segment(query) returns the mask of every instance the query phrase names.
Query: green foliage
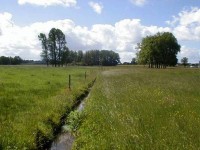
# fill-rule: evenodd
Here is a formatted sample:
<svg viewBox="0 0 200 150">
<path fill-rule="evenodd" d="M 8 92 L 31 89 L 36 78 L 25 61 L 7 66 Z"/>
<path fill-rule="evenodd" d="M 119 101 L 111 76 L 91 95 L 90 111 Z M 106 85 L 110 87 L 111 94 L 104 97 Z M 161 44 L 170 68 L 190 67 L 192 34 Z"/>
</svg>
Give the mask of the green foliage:
<svg viewBox="0 0 200 150">
<path fill-rule="evenodd" d="M 88 51 L 84 54 L 83 55 L 83 51 L 79 50 L 78 52 L 70 50 L 67 47 L 64 33 L 59 29 L 52 28 L 49 33 L 48 37 L 48 39 L 44 33 L 40 33 L 38 36 L 39 40 L 40 40 L 42 45 L 42 50 L 43 48 L 41 55 L 42 58 L 46 63 L 48 67 L 49 62 L 56 67 L 56 66 L 72 64 L 74 65 L 78 64 L 79 65 L 88 65 L 92 66 L 94 65 L 113 66 L 118 65 L 120 61 L 119 54 L 114 52 L 115 51 L 101 50 L 103 51 L 96 50 L 92 50 Z"/>
<path fill-rule="evenodd" d="M 64 131 L 68 131 L 74 134 L 76 133 L 80 126 L 83 121 L 84 117 L 84 113 L 76 110 L 74 111 L 72 111 L 69 115 L 66 121 L 66 125 L 63 127 Z"/>
<path fill-rule="evenodd" d="M 188 58 L 187 57 L 183 57 L 181 60 L 181 62 L 184 66 L 184 67 L 188 65 Z"/>
<path fill-rule="evenodd" d="M 0 65 L 18 65 L 22 63 L 23 62 L 22 58 L 18 57 L 20 56 L 16 56 L 13 58 L 14 57 L 9 57 L 1 56 L 0 59 Z"/>
<path fill-rule="evenodd" d="M 89 50 L 91 51 L 87 51 L 83 56 L 83 62 L 85 65 L 89 65 L 91 66 L 95 65 L 110 66 L 114 66 L 120 63 L 120 59 L 119 54 L 114 52 L 115 51 L 103 50 Z"/>
<path fill-rule="evenodd" d="M 40 40 L 42 45 L 42 50 L 43 48 L 41 55 L 42 58 L 46 63 L 48 67 L 49 62 L 56 67 L 58 64 L 58 66 L 63 65 L 65 63 L 63 58 L 66 57 L 66 49 L 67 51 L 65 36 L 63 32 L 60 29 L 52 28 L 49 33 L 48 35 L 48 39 L 44 33 L 40 33 L 38 36 L 39 40 Z"/>
<path fill-rule="evenodd" d="M 138 62 L 141 64 L 149 64 L 149 67 L 154 68 L 152 67 L 158 68 L 163 67 L 161 68 L 166 68 L 166 66 L 174 66 L 177 64 L 177 60 L 176 56 L 179 51 L 180 53 L 180 46 L 177 41 L 177 40 L 172 33 L 166 32 L 162 33 L 157 33 L 156 35 L 144 37 L 142 41 L 138 48 L 140 49 L 140 50 L 137 55 L 138 55 Z"/>
<path fill-rule="evenodd" d="M 198 83 L 200 82 L 199 70 L 193 69 L 177 69 L 151 70 L 141 67 L 122 67 L 104 70 L 97 80 L 91 92 L 84 111 L 86 116 L 78 132 L 78 136 L 73 149 L 155 149 L 199 149 L 200 145 L 200 134 L 199 130 L 200 126 L 200 87 Z"/>
<path fill-rule="evenodd" d="M 133 65 L 137 64 L 137 62 L 136 58 L 132 58 L 131 63 L 131 64 L 135 64 Z"/>
<path fill-rule="evenodd" d="M 47 66 L 49 65 L 49 55 L 48 44 L 48 40 L 45 34 L 44 33 L 40 33 L 38 36 L 38 37 L 41 42 L 43 51 L 42 49 L 42 51 L 41 56 L 44 62 L 46 62 Z"/>
<path fill-rule="evenodd" d="M 80 95 L 84 92 L 88 85 L 94 78 L 96 72 L 91 72 L 93 68 L 70 67 L 66 68 L 55 68 L 49 67 L 49 68 L 41 66 L 37 67 L 31 66 L 27 67 L 23 66 L 6 66 L 0 66 L 0 135 L 0 145 L 1 149 L 35 149 L 40 147 L 41 149 L 44 145 L 43 141 L 50 141 L 54 135 L 56 127 L 60 126 L 61 120 L 71 108 L 75 101 L 76 95 Z M 71 90 L 68 90 L 68 74 L 71 74 L 72 78 Z M 86 70 L 88 75 L 85 80 L 85 72 Z"/>
</svg>

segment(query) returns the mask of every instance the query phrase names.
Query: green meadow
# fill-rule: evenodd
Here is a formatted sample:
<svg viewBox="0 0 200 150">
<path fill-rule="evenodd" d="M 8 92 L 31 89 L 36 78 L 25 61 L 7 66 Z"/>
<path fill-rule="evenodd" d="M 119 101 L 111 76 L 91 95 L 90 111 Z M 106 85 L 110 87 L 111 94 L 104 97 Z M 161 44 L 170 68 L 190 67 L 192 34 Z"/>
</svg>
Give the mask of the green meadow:
<svg viewBox="0 0 200 150">
<path fill-rule="evenodd" d="M 85 116 L 83 122 L 78 131 L 75 143 L 72 149 L 125 149 L 176 149 L 195 150 L 200 148 L 200 76 L 200 69 L 169 68 L 167 69 L 150 69 L 142 67 L 136 67 L 130 66 L 128 67 L 122 67 L 106 68 L 99 74 L 96 82 L 91 91 L 90 96 L 87 100 L 84 112 Z"/>
<path fill-rule="evenodd" d="M 39 66 L 0 66 L 0 149 L 6 150 L 23 149 L 44 149 L 44 142 L 52 141 L 57 133 L 59 132 L 59 128 L 66 119 L 77 99 L 88 90 L 88 86 L 96 77 L 96 81 L 92 89 L 88 98 L 85 102 L 85 107 L 82 113 L 81 123 L 76 132 L 76 139 L 72 149 L 173 149 L 199 149 L 200 145 L 200 85 L 200 70 L 187 68 L 150 69 L 140 66 L 123 66 L 98 68 L 92 67 L 62 67 L 58 68 Z M 68 75 L 71 74 L 71 91 L 68 87 Z M 87 75 L 85 80 L 85 71 Z"/>
<path fill-rule="evenodd" d="M 19 149 L 19 150 L 26 149 L 42 149 L 44 141 L 50 141 L 54 138 L 55 130 L 59 128 L 63 117 L 69 112 L 76 99 L 87 90 L 89 83 L 95 78 L 95 74 L 92 68 L 74 67 L 57 68 L 41 66 L 0 66 L 0 149 L 12 149 L 10 150 Z M 71 90 L 69 90 L 68 85 L 68 75 L 71 74 Z M 87 76 L 85 80 L 85 70 L 87 74 Z"/>
</svg>

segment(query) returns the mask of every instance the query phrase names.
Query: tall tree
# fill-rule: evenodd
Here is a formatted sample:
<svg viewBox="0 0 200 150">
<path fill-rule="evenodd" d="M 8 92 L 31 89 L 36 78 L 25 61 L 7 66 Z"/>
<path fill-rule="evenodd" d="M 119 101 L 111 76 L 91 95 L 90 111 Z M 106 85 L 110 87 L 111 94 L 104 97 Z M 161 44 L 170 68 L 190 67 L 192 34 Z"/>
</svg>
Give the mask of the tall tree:
<svg viewBox="0 0 200 150">
<path fill-rule="evenodd" d="M 99 65 L 112 66 L 117 65 L 120 61 L 119 54 L 114 52 L 115 51 L 103 50 L 102 51 L 96 50 L 92 50 L 88 51 L 84 54 L 83 55 L 83 51 L 73 51 L 68 49 L 66 45 L 65 35 L 64 34 L 60 29 L 52 28 L 49 33 L 47 38 L 45 34 L 41 33 L 38 37 L 42 44 L 43 51 L 42 52 L 42 57 L 46 62 L 51 64 L 56 67 L 58 64 L 58 66 L 66 64 L 66 65 L 70 64 L 74 64 L 74 65 L 78 64 L 91 65 Z"/>
<path fill-rule="evenodd" d="M 64 63 L 66 66 L 68 62 L 67 63 L 69 52 L 69 50 L 67 46 L 66 45 L 63 49 L 61 60 L 61 64 L 63 67 Z"/>
<path fill-rule="evenodd" d="M 181 62 L 184 66 L 185 68 L 187 66 L 188 62 L 188 58 L 187 57 L 183 57 L 181 60 Z"/>
<path fill-rule="evenodd" d="M 159 33 L 157 34 L 158 38 L 159 40 L 160 38 L 160 42 L 158 46 L 160 53 L 162 62 L 162 64 L 163 62 L 165 69 L 167 65 L 173 66 L 177 64 L 177 60 L 176 55 L 177 57 L 178 52 L 180 52 L 180 50 L 181 46 L 179 45 L 177 40 L 173 34 L 169 32 L 165 32 L 163 33 Z"/>
<path fill-rule="evenodd" d="M 56 68 L 57 64 L 57 52 L 58 54 L 57 49 L 58 51 L 56 43 L 57 35 L 57 30 L 54 28 L 52 28 L 49 33 L 48 44 L 50 55 L 51 64 L 55 66 Z"/>
<path fill-rule="evenodd" d="M 152 67 L 159 68 L 166 68 L 166 66 L 173 66 L 177 64 L 177 59 L 176 57 L 178 52 L 180 52 L 180 46 L 177 41 L 177 40 L 172 33 L 166 32 L 162 33 L 157 33 L 157 34 L 152 36 L 148 36 L 142 39 L 141 46 L 140 50 L 137 55 L 138 57 L 138 62 L 141 63 L 146 64 L 148 63 L 150 68 L 154 68 Z"/>
<path fill-rule="evenodd" d="M 136 58 L 132 58 L 131 63 L 132 64 L 136 64 L 137 62 L 136 63 Z"/>
<path fill-rule="evenodd" d="M 59 66 L 64 64 L 65 63 L 66 63 L 68 47 L 67 49 L 66 44 L 65 35 L 60 29 L 52 28 L 49 33 L 48 35 L 48 39 L 44 33 L 40 33 L 38 37 L 41 42 L 42 46 L 42 50 L 43 48 L 41 55 L 42 59 L 47 63 L 47 67 L 49 63 L 56 67 L 57 65 Z M 63 58 L 64 56 L 65 58 L 65 59 Z"/>
<path fill-rule="evenodd" d="M 43 60 L 47 65 L 48 67 L 49 63 L 49 57 L 48 44 L 48 40 L 45 34 L 44 33 L 40 33 L 38 36 L 38 37 L 41 42 L 43 51 L 42 49 L 42 51 L 41 56 Z"/>
<path fill-rule="evenodd" d="M 20 56 L 15 56 L 12 60 L 12 64 L 14 65 L 21 64 L 23 62 L 22 58 L 18 57 Z M 10 57 L 10 59 L 11 59 L 11 58 Z"/>
<path fill-rule="evenodd" d="M 77 53 L 77 62 L 80 64 L 83 60 L 83 51 L 79 50 Z"/>
<path fill-rule="evenodd" d="M 66 42 L 64 33 L 59 29 L 56 29 L 56 45 L 57 53 L 58 57 L 57 55 L 57 60 L 59 67 L 61 65 L 61 61 L 65 46 L 66 46 Z"/>
</svg>

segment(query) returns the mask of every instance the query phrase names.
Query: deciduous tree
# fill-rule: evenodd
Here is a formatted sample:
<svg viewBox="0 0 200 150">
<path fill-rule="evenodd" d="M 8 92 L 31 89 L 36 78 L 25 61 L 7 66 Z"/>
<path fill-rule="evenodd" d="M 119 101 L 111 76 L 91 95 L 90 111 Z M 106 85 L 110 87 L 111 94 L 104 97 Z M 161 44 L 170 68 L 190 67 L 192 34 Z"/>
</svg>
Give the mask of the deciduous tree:
<svg viewBox="0 0 200 150">
<path fill-rule="evenodd" d="M 64 64 L 65 63 L 66 63 L 68 53 L 67 52 L 66 42 L 65 35 L 60 29 L 52 28 L 49 33 L 48 35 L 48 39 L 44 33 L 40 33 L 38 37 L 41 42 L 42 46 L 42 50 L 43 48 L 41 55 L 42 59 L 47 63 L 47 67 L 49 63 L 56 67 L 57 65 L 59 66 Z"/>
<path fill-rule="evenodd" d="M 38 36 L 38 37 L 41 42 L 43 51 L 42 49 L 42 51 L 41 56 L 43 60 L 47 65 L 48 67 L 49 63 L 49 57 L 48 44 L 48 40 L 45 34 L 44 33 L 40 33 Z"/>
<path fill-rule="evenodd" d="M 188 58 L 187 57 L 183 57 L 181 60 L 181 62 L 184 66 L 185 68 L 188 64 Z"/>
<path fill-rule="evenodd" d="M 173 34 L 169 32 L 166 32 L 162 33 L 157 33 L 157 34 L 152 36 L 148 36 L 142 39 L 142 41 L 140 45 L 140 49 L 137 55 L 138 62 L 142 64 L 149 64 L 150 69 L 151 68 L 155 67 L 156 68 L 166 68 L 166 66 L 173 66 L 177 64 L 177 59 L 176 57 L 178 52 L 180 52 L 180 45 L 179 45 L 177 40 Z"/>
</svg>

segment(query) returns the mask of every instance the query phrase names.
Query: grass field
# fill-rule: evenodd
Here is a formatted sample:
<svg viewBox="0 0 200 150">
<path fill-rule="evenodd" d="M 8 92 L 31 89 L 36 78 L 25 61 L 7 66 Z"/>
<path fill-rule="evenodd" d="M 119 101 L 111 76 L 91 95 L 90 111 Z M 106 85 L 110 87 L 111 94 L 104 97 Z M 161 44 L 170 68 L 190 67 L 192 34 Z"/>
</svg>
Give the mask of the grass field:
<svg viewBox="0 0 200 150">
<path fill-rule="evenodd" d="M 174 69 L 149 69 L 141 67 L 118 67 L 105 70 L 98 76 L 97 81 L 92 90 L 89 99 L 87 100 L 84 112 L 86 116 L 78 132 L 78 136 L 74 145 L 74 149 L 134 149 L 191 149 L 195 150 L 200 148 L 200 76 L 200 69 L 182 69 L 178 68 Z"/>
<path fill-rule="evenodd" d="M 74 103 L 75 99 L 86 90 L 88 85 L 94 78 L 93 73 L 91 68 L 68 67 L 66 68 L 39 67 L 29 66 L 0 66 L 0 149 L 12 149 L 10 150 L 18 149 L 20 150 L 25 149 L 36 149 L 42 140 L 49 140 L 53 139 L 55 127 L 59 126 L 61 117 L 69 110 Z M 68 89 L 68 75 L 71 74 L 72 81 L 71 90 Z M 85 71 L 87 71 L 87 78 L 85 81 Z"/>
</svg>

